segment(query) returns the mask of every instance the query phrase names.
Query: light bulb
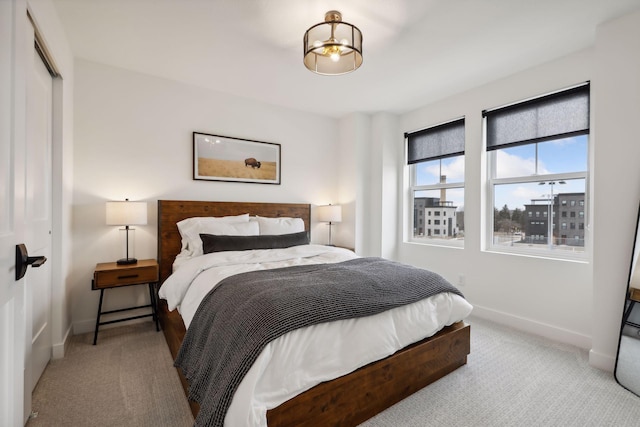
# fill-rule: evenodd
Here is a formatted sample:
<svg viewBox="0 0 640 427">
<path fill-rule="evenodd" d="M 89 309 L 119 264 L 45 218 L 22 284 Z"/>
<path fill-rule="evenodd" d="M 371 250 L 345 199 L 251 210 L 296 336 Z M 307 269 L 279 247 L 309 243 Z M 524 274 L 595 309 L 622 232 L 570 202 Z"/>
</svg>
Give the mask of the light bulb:
<svg viewBox="0 0 640 427">
<path fill-rule="evenodd" d="M 341 50 L 340 46 L 333 45 L 329 46 L 328 46 L 323 49 L 323 55 L 325 56 L 329 56 L 330 58 L 333 62 L 338 62 L 340 59 L 341 54 Z"/>
</svg>

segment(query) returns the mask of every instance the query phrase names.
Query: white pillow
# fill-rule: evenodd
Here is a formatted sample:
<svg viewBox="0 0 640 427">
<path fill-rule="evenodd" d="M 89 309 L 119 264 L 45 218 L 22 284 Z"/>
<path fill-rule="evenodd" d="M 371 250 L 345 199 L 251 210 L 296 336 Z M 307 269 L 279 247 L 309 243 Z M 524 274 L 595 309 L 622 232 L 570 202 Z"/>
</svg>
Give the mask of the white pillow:
<svg viewBox="0 0 640 427">
<path fill-rule="evenodd" d="M 177 223 L 178 229 L 182 238 L 182 242 L 181 255 L 190 256 L 202 255 L 202 244 L 199 233 L 214 234 L 247 235 L 256 235 L 260 232 L 257 224 L 243 228 L 242 225 L 249 224 L 249 214 L 242 214 L 244 215 L 220 217 L 198 217 L 188 218 Z M 237 230 L 235 225 L 241 226 Z"/>
<path fill-rule="evenodd" d="M 213 217 L 195 217 L 187 218 L 178 222 L 177 225 L 178 229 L 182 235 L 184 231 L 191 227 L 196 226 L 200 223 L 215 222 L 223 222 L 232 223 L 245 222 L 249 221 L 249 213 L 235 216 Z"/>
<path fill-rule="evenodd" d="M 301 218 L 280 217 L 276 218 L 261 217 L 257 216 L 259 227 L 259 235 L 279 235 L 295 233 L 305 231 L 304 222 Z"/>
</svg>

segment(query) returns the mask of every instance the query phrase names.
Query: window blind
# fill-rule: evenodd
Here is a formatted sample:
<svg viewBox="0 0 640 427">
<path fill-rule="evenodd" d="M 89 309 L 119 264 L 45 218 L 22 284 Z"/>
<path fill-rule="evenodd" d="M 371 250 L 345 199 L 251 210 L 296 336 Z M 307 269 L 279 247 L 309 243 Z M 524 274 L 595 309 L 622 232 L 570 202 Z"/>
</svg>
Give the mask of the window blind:
<svg viewBox="0 0 640 427">
<path fill-rule="evenodd" d="M 482 115 L 486 117 L 487 151 L 513 146 L 532 143 L 589 133 L 589 101 L 590 87 L 588 83 L 577 87 L 513 105 L 489 111 L 484 111 Z"/>
<path fill-rule="evenodd" d="M 464 154 L 465 144 L 465 131 L 464 126 L 465 122 L 464 118 L 411 133 L 404 134 L 407 139 L 408 149 L 407 164 L 413 164 L 429 160 L 439 159 L 452 156 Z"/>
</svg>

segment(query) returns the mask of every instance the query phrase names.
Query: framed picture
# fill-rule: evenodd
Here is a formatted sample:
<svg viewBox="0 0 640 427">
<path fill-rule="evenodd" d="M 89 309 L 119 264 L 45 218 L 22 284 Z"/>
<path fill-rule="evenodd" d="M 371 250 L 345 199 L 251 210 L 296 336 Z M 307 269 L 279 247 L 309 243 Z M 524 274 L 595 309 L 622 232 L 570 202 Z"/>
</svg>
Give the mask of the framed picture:
<svg viewBox="0 0 640 427">
<path fill-rule="evenodd" d="M 271 184 L 280 184 L 280 170 L 281 148 L 280 144 L 256 141 L 217 135 L 193 132 L 193 180 L 202 180 Z"/>
</svg>

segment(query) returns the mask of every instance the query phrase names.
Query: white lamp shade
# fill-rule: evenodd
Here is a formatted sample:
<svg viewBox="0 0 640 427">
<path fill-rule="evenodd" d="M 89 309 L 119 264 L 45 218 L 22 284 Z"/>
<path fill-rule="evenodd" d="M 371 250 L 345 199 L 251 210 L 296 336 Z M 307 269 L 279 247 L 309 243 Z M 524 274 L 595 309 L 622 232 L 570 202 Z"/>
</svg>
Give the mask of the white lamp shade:
<svg viewBox="0 0 640 427">
<path fill-rule="evenodd" d="M 147 224 L 147 202 L 118 201 L 106 202 L 106 225 L 143 225 Z"/>
<path fill-rule="evenodd" d="M 317 213 L 318 221 L 323 222 L 329 222 L 333 223 L 337 222 L 341 222 L 342 218 L 342 210 L 340 205 L 326 205 L 322 206 L 318 206 Z"/>
</svg>

